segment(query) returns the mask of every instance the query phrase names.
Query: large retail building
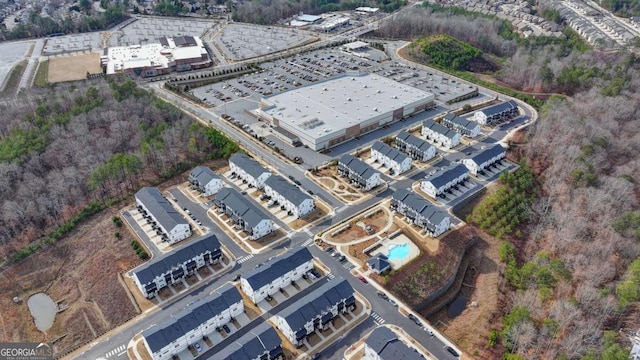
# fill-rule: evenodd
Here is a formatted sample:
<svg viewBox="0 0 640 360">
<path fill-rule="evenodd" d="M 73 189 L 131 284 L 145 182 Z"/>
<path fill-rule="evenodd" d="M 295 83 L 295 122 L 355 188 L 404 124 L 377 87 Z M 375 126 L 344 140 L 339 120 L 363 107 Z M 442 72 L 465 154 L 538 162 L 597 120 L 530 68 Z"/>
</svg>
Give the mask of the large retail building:
<svg viewBox="0 0 640 360">
<path fill-rule="evenodd" d="M 327 149 L 385 125 L 411 115 L 434 107 L 434 95 L 375 74 L 361 73 L 347 73 L 307 86 L 263 98 L 257 111 L 259 117 L 267 122 L 277 131 L 284 131 L 293 143 L 298 141 L 316 151 Z"/>
</svg>

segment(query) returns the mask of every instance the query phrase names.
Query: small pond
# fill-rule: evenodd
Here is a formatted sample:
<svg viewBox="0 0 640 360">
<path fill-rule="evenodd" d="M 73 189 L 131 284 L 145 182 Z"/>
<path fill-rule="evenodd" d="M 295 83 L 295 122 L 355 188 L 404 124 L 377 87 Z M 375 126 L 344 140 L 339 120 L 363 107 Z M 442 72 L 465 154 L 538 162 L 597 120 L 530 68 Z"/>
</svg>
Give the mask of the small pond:
<svg viewBox="0 0 640 360">
<path fill-rule="evenodd" d="M 468 300 L 466 295 L 462 295 L 457 298 L 449 305 L 448 309 L 447 314 L 450 319 L 452 319 L 461 314 L 464 309 L 465 309 L 467 301 Z"/>
<path fill-rule="evenodd" d="M 28 307 L 34 319 L 36 327 L 43 332 L 47 331 L 53 324 L 57 311 L 57 307 L 54 301 L 46 293 L 36 293 L 29 298 L 27 302 Z"/>
</svg>

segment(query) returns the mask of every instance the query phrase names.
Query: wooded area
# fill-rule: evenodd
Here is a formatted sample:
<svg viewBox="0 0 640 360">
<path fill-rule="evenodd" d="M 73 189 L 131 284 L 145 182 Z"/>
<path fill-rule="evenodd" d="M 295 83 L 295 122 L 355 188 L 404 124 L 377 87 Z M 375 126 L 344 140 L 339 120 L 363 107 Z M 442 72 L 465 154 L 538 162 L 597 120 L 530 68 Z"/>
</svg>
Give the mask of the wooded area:
<svg viewBox="0 0 640 360">
<path fill-rule="evenodd" d="M 171 177 L 206 159 L 227 157 L 238 150 L 238 146 L 216 130 L 198 125 L 173 106 L 138 88 L 131 80 L 110 82 L 109 86 L 89 87 L 85 89 L 59 86 L 35 103 L 31 102 L 17 104 L 2 110 L 7 123 L 0 130 L 0 201 L 3 205 L 0 220 L 0 253 L 3 257 L 13 254 L 14 260 L 27 255 L 34 247 L 23 249 L 28 244 L 53 241 L 62 236 L 84 217 L 92 215 L 114 201 L 126 199 L 141 186 L 152 184 Z"/>
</svg>

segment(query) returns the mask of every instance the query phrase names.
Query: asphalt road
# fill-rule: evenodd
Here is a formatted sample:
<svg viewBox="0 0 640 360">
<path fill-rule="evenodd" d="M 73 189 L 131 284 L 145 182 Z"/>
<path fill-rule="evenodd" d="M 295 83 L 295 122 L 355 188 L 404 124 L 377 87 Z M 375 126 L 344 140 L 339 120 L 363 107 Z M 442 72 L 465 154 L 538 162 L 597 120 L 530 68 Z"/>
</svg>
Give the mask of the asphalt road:
<svg viewBox="0 0 640 360">
<path fill-rule="evenodd" d="M 413 174 L 410 178 L 392 182 L 388 189 L 357 205 L 344 206 L 341 202 L 304 176 L 304 169 L 299 166 L 294 166 L 274 155 L 268 147 L 256 143 L 247 137 L 245 133 L 221 120 L 212 113 L 161 89 L 160 83 L 148 83 L 159 95 L 207 123 L 211 124 L 238 142 L 256 157 L 260 158 L 280 171 L 285 176 L 291 175 L 300 181 L 303 189 L 312 191 L 336 211 L 336 215 L 310 229 L 312 233 L 323 231 L 328 227 L 332 226 L 388 197 L 398 188 L 409 188 L 411 184 L 425 176 L 424 172 Z M 179 297 L 173 302 L 140 317 L 125 325 L 108 337 L 92 344 L 90 348 L 76 358 L 80 359 L 99 359 L 128 343 L 133 336 L 155 324 L 162 322 L 172 314 L 186 307 L 190 302 L 207 296 L 210 292 L 236 276 L 284 250 L 300 245 L 310 238 L 305 232 L 298 232 L 272 250 L 249 258 L 240 265 L 236 264 L 229 272 L 197 285 L 191 291 Z M 371 284 L 364 284 L 350 274 L 344 266 L 328 254 L 312 245 L 309 248 L 313 255 L 329 267 L 334 275 L 346 277 L 355 289 L 370 301 L 373 309 L 386 323 L 395 324 L 406 330 L 417 340 L 439 359 L 453 359 L 451 355 L 443 349 L 444 343 L 436 337 L 432 337 L 407 318 L 400 314 L 396 308 L 376 295 L 376 290 Z M 207 207 L 192 202 L 178 190 L 171 191 L 181 207 L 185 207 L 218 237 L 221 243 L 238 258 L 248 255 L 206 215 Z M 369 318 L 322 352 L 322 359 L 340 359 L 345 349 L 356 341 L 376 325 L 373 318 Z M 514 125 L 520 125 L 532 119 L 533 114 L 525 107 L 525 114 L 509 124 L 499 127 L 481 142 L 489 144 L 501 140 Z M 461 158 L 466 152 L 463 148 L 462 152 L 447 154 L 440 163 L 445 164 Z M 107 357 L 111 359 L 126 359 L 126 351 Z"/>
</svg>

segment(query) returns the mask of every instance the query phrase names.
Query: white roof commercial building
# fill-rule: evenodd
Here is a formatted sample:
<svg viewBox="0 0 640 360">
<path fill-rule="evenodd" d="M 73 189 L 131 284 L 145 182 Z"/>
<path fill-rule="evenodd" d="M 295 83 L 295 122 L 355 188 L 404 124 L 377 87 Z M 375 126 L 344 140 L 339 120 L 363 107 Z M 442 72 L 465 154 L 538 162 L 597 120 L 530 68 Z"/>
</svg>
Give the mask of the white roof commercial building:
<svg viewBox="0 0 640 360">
<path fill-rule="evenodd" d="M 251 187 L 254 187 L 258 189 L 263 189 L 265 180 L 272 174 L 268 170 L 264 168 L 256 161 L 244 154 L 236 153 L 229 158 L 230 171 L 241 179 Z"/>
<path fill-rule="evenodd" d="M 479 135 L 481 130 L 481 126 L 476 122 L 468 120 L 451 113 L 448 113 L 443 117 L 442 122 L 443 125 L 456 131 L 467 137 L 473 138 Z"/>
<path fill-rule="evenodd" d="M 270 233 L 274 230 L 274 225 L 272 220 L 252 203 L 234 189 L 230 188 L 222 188 L 218 193 L 214 200 L 214 204 L 217 208 L 219 212 L 223 212 L 230 217 L 236 228 L 244 231 L 250 236 L 251 240 L 256 240 Z"/>
<path fill-rule="evenodd" d="M 340 74 L 333 78 L 262 99 L 258 115 L 273 127 L 280 127 L 298 137 L 303 144 L 316 151 L 327 149 L 402 118 L 434 107 L 434 95 L 375 74 L 360 73 Z"/>
<path fill-rule="evenodd" d="M 165 360 L 170 359 L 193 344 L 203 339 L 203 337 L 213 332 L 216 328 L 229 323 L 231 319 L 243 313 L 244 307 L 241 294 L 236 287 L 227 284 L 217 290 L 215 294 L 199 300 L 187 308 L 173 315 L 172 319 L 163 324 L 153 325 L 141 334 L 145 346 L 154 360 Z"/>
<path fill-rule="evenodd" d="M 342 313 L 353 311 L 356 305 L 356 300 L 354 294 L 354 290 L 346 279 L 339 277 L 331 280 L 299 300 L 297 302 L 275 315 L 277 327 L 291 343 L 298 347 L 302 346 L 305 338 L 310 334 L 318 330 L 325 329 L 331 321 Z"/>
<path fill-rule="evenodd" d="M 474 115 L 473 120 L 482 125 L 490 124 L 496 122 L 513 117 L 519 114 L 518 104 L 513 100 L 509 100 L 495 105 L 490 106 L 475 112 Z"/>
<path fill-rule="evenodd" d="M 422 134 L 425 138 L 443 146 L 450 149 L 456 146 L 460 143 L 461 138 L 461 134 L 442 125 L 441 124 L 429 119 L 429 120 L 424 121 L 422 128 Z"/>
<path fill-rule="evenodd" d="M 396 147 L 401 151 L 408 154 L 412 159 L 420 161 L 427 161 L 435 157 L 437 150 L 435 146 L 405 131 L 401 131 L 396 137 L 395 142 Z"/>
<path fill-rule="evenodd" d="M 191 185 L 201 192 L 203 196 L 208 196 L 216 194 L 223 186 L 223 182 L 221 178 L 209 168 L 204 166 L 197 166 L 190 172 L 189 177 L 189 181 Z"/>
<path fill-rule="evenodd" d="M 265 263 L 261 266 L 243 274 L 240 280 L 242 291 L 256 304 L 273 294 L 290 285 L 292 281 L 297 281 L 307 272 L 313 268 L 313 257 L 305 246 L 297 250 L 275 258 Z"/>
<path fill-rule="evenodd" d="M 178 242 L 191 236 L 191 229 L 189 224 L 172 206 L 169 202 L 160 192 L 157 188 L 151 187 L 144 187 L 135 194 L 136 204 L 143 217 L 152 219 L 152 225 L 156 230 L 162 236 L 163 240 L 171 244 Z"/>
<path fill-rule="evenodd" d="M 411 167 L 411 158 L 394 148 L 380 141 L 376 141 L 371 147 L 371 158 L 375 161 L 380 162 L 393 171 L 393 174 L 400 174 L 408 171 Z"/>
<path fill-rule="evenodd" d="M 338 175 L 349 178 L 355 186 L 364 190 L 364 191 L 368 191 L 383 183 L 379 173 L 366 163 L 352 155 L 344 155 L 339 160 L 337 169 Z"/>
<path fill-rule="evenodd" d="M 450 218 L 447 213 L 439 210 L 429 202 L 420 196 L 405 189 L 399 189 L 393 193 L 390 207 L 407 218 L 411 224 L 418 226 L 428 233 L 429 236 L 436 237 L 442 234 L 448 230 L 450 226 Z"/>
<path fill-rule="evenodd" d="M 107 75 L 120 73 L 124 73 L 129 75 L 146 77 L 166 74 L 172 71 L 184 71 L 206 67 L 213 64 L 200 38 L 192 36 L 180 36 L 174 38 L 160 37 L 158 43 L 139 45 L 112 47 L 105 48 L 100 59 L 101 65 Z"/>
<path fill-rule="evenodd" d="M 132 277 L 135 283 L 144 296 L 148 298 L 152 298 L 163 288 L 169 285 L 182 280 L 185 276 L 193 274 L 196 270 L 210 264 L 218 263 L 222 256 L 219 242 L 216 236 L 212 234 L 207 234 L 176 250 L 166 254 L 159 258 L 156 258 L 151 262 L 144 264 L 133 273 Z"/>
<path fill-rule="evenodd" d="M 279 205 L 292 216 L 299 218 L 303 217 L 312 212 L 315 208 L 315 202 L 310 196 L 305 194 L 297 187 L 279 176 L 270 176 L 265 182 L 264 190 L 266 195 L 272 198 L 272 200 L 277 201 Z"/>
<path fill-rule="evenodd" d="M 499 144 L 493 144 L 484 149 L 479 151 L 470 158 L 461 160 L 462 162 L 467 168 L 471 174 L 476 175 L 480 172 L 488 168 L 488 167 L 505 158 L 505 149 Z"/>
<path fill-rule="evenodd" d="M 451 166 L 442 168 L 435 173 L 426 177 L 421 182 L 420 189 L 430 196 L 434 198 L 441 195 L 446 191 L 455 186 L 465 181 L 469 177 L 467 168 L 461 164 L 455 164 Z"/>
</svg>

